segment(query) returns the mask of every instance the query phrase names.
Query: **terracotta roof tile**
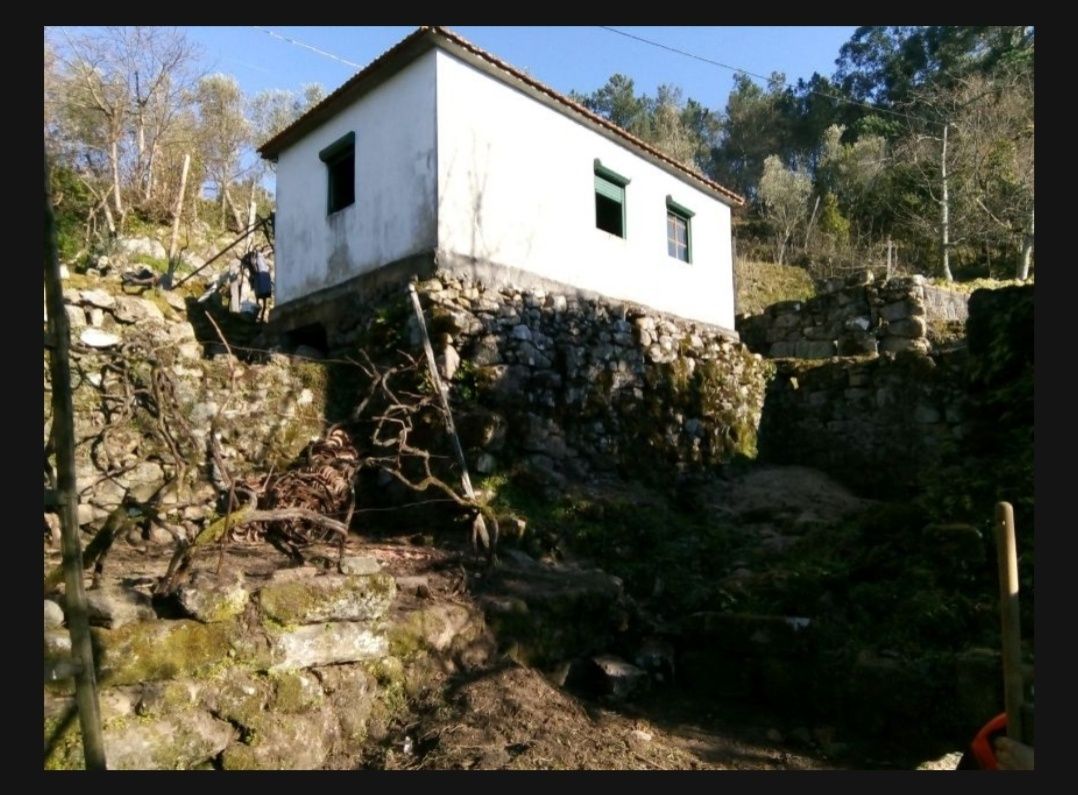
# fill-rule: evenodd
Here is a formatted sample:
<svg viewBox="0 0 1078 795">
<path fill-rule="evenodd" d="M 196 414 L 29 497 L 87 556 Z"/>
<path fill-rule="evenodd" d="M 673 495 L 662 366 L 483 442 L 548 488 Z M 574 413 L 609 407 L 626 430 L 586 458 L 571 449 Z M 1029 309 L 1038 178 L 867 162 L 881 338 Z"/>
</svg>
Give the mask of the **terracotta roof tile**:
<svg viewBox="0 0 1078 795">
<path fill-rule="evenodd" d="M 266 158 L 272 158 L 321 117 L 326 117 L 339 100 L 356 86 L 390 62 L 410 45 L 429 34 L 436 45 L 438 38 L 451 43 L 496 67 L 500 71 L 544 94 L 573 113 L 579 115 L 617 135 L 635 148 L 643 151 L 660 160 L 736 204 L 744 204 L 743 197 L 665 154 L 660 150 L 539 81 L 448 29 L 440 26 L 422 26 L 378 57 L 313 108 L 261 146 L 258 151 Z"/>
</svg>

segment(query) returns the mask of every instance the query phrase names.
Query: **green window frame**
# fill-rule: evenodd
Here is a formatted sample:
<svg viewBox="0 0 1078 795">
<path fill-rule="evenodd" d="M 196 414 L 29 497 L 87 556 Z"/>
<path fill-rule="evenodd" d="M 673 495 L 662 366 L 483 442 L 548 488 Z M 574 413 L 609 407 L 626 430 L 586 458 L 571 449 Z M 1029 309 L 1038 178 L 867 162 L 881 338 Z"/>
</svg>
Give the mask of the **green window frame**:
<svg viewBox="0 0 1078 795">
<path fill-rule="evenodd" d="M 349 132 L 319 152 L 319 159 L 327 165 L 327 216 L 355 203 L 355 132 Z"/>
<path fill-rule="evenodd" d="M 667 212 L 667 235 L 668 255 L 688 264 L 692 264 L 691 225 L 691 218 L 695 215 L 692 211 L 675 201 L 668 195 L 666 200 Z"/>
<path fill-rule="evenodd" d="M 626 186 L 630 183 L 629 179 L 603 166 L 599 160 L 594 160 L 594 183 L 596 214 L 596 228 L 621 238 L 626 238 Z"/>
</svg>

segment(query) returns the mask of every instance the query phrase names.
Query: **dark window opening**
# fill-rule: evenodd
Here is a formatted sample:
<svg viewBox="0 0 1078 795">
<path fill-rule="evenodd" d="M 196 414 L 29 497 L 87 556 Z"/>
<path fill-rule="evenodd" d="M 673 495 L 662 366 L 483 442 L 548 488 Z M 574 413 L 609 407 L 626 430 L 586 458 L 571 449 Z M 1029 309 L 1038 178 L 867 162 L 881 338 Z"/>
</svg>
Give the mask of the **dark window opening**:
<svg viewBox="0 0 1078 795">
<path fill-rule="evenodd" d="M 319 157 L 327 166 L 328 189 L 327 194 L 327 213 L 331 214 L 353 204 L 355 200 L 355 133 L 349 133 L 320 152 Z"/>
<path fill-rule="evenodd" d="M 596 193 L 596 227 L 611 234 L 624 238 L 623 215 L 623 204 L 606 196 Z"/>
<path fill-rule="evenodd" d="M 287 332 L 286 339 L 288 346 L 294 350 L 302 345 L 312 348 L 324 354 L 328 349 L 327 331 L 322 323 L 316 323 L 300 327 Z"/>
<path fill-rule="evenodd" d="M 355 200 L 355 190 L 354 179 L 355 167 L 354 151 L 333 162 L 328 164 L 329 174 L 329 212 L 331 213 L 353 204 Z"/>
</svg>

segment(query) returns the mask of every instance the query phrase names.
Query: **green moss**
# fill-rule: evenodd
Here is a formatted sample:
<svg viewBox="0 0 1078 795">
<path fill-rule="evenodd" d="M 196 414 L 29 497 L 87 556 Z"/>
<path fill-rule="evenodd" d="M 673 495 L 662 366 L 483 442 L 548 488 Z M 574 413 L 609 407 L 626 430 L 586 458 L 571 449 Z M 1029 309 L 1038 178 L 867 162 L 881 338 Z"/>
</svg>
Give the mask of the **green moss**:
<svg viewBox="0 0 1078 795">
<path fill-rule="evenodd" d="M 240 630 L 234 621 L 209 624 L 188 620 L 178 621 L 133 623 L 113 630 L 93 629 L 93 638 L 101 681 L 115 685 L 188 676 L 204 677 L 213 675 L 216 671 L 234 664 L 232 644 L 233 636 Z"/>
<path fill-rule="evenodd" d="M 252 726 L 264 714 L 272 694 L 272 685 L 268 677 L 259 673 L 233 668 L 218 672 L 207 685 L 212 691 L 214 712 L 222 718 L 246 728 Z"/>
<path fill-rule="evenodd" d="M 141 297 L 153 303 L 163 314 L 167 320 L 174 321 L 182 320 L 186 319 L 186 315 L 179 312 L 169 304 L 164 295 L 159 289 L 145 291 Z"/>
<path fill-rule="evenodd" d="M 63 280 L 62 284 L 64 292 L 71 292 L 77 290 L 99 289 L 104 286 L 100 278 L 77 272 L 70 272 L 69 277 Z"/>
<path fill-rule="evenodd" d="M 391 655 L 404 661 L 412 659 L 425 650 L 422 616 L 419 610 L 410 614 L 405 622 L 395 622 L 389 629 L 388 633 L 389 650 Z"/>
<path fill-rule="evenodd" d="M 148 686 L 144 691 L 137 709 L 140 716 L 155 716 L 189 707 L 196 703 L 198 696 L 198 687 L 190 680 L 168 680 Z"/>
<path fill-rule="evenodd" d="M 131 747 L 130 734 L 138 735 L 143 747 L 151 751 L 143 764 L 149 769 L 165 770 L 186 769 L 193 759 L 204 754 L 208 756 L 212 749 L 207 746 L 205 738 L 196 732 L 187 728 L 191 713 L 180 710 L 163 717 L 155 715 L 120 715 L 102 721 L 102 730 L 107 745 L 111 742 Z M 68 728 L 46 757 L 45 770 L 84 769 L 83 749 L 78 719 L 70 722 Z M 116 769 L 116 760 L 107 760 L 111 769 Z M 46 736 L 50 730 L 50 723 L 46 722 Z"/>
<path fill-rule="evenodd" d="M 428 652 L 441 653 L 447 651 L 446 640 L 449 632 L 449 649 L 456 642 L 465 640 L 474 635 L 474 617 L 466 607 L 443 604 L 410 611 L 404 619 L 393 622 L 387 629 L 390 654 L 406 663 Z"/>
<path fill-rule="evenodd" d="M 270 674 L 275 686 L 275 695 L 274 708 L 280 712 L 289 713 L 296 713 L 303 712 L 321 705 L 325 699 L 324 695 L 313 676 L 307 673 L 289 670 Z"/>
<path fill-rule="evenodd" d="M 222 757 L 222 765 L 225 770 L 255 770 L 263 768 L 257 754 L 250 744 L 238 743 L 233 743 L 225 752 Z"/>
<path fill-rule="evenodd" d="M 348 605 L 352 613 L 351 620 L 361 620 L 381 615 L 396 595 L 395 579 L 386 573 L 339 577 L 313 578 L 280 583 L 271 583 L 263 587 L 259 593 L 259 599 L 264 615 L 282 624 L 311 623 L 337 618 L 342 605 Z"/>
<path fill-rule="evenodd" d="M 148 268 L 158 274 L 162 274 L 167 273 L 169 265 L 167 258 L 159 258 L 144 254 L 136 254 L 131 261 L 132 265 L 141 266 Z"/>
<path fill-rule="evenodd" d="M 44 761 L 45 770 L 80 769 L 84 768 L 83 752 L 78 719 L 76 715 L 67 725 L 62 734 L 56 738 Z M 44 736 L 46 743 L 61 723 L 61 717 L 46 719 L 44 725 Z"/>
<path fill-rule="evenodd" d="M 408 676 L 406 666 L 400 658 L 391 655 L 379 659 L 357 664 L 368 674 L 373 677 L 379 688 L 372 703 L 369 721 L 386 725 L 395 717 L 404 713 L 408 704 L 406 685 Z"/>
</svg>

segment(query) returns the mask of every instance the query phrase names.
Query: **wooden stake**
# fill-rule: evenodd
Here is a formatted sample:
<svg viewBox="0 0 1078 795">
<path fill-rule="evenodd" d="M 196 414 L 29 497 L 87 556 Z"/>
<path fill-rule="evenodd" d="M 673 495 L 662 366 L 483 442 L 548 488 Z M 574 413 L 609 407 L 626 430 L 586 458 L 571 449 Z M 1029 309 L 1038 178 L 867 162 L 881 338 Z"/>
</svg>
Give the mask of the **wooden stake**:
<svg viewBox="0 0 1078 795">
<path fill-rule="evenodd" d="M 49 185 L 49 167 L 45 161 L 45 242 L 44 275 L 50 334 L 55 343 L 50 352 L 50 372 L 52 380 L 52 422 L 56 445 L 57 490 L 61 499 L 60 510 L 62 541 L 62 555 L 65 579 L 66 618 L 71 639 L 72 653 L 76 666 L 76 693 L 86 770 L 105 770 L 106 766 L 93 654 L 84 589 L 81 545 L 79 540 L 76 501 L 74 424 L 69 359 L 69 326 L 63 298 Z"/>
<path fill-rule="evenodd" d="M 430 375 L 439 394 L 445 415 L 447 427 L 455 454 L 462 471 L 462 484 L 466 497 L 474 506 L 478 506 L 461 444 L 457 434 L 448 401 L 448 389 L 443 383 L 438 372 L 434 354 L 430 341 L 421 305 L 414 283 L 410 283 L 408 287 L 414 310 L 421 332 Z M 482 510 L 478 509 L 473 519 L 472 536 L 473 549 L 478 553 L 477 541 L 481 541 L 486 551 L 488 565 L 496 564 L 496 548 L 498 533 L 498 523 L 491 513 L 493 535 L 488 531 Z"/>
<path fill-rule="evenodd" d="M 1002 653 L 1008 738 L 1023 743 L 1022 711 L 1023 698 L 1023 679 L 1021 667 L 1021 641 L 1019 603 L 1019 584 L 1013 509 L 1010 503 L 998 502 L 995 511 L 995 523 L 1000 591 Z"/>
<path fill-rule="evenodd" d="M 248 223 L 247 228 L 252 230 L 255 226 L 257 205 L 254 199 L 252 198 L 249 205 Z M 248 237 L 246 245 L 246 252 L 250 252 L 254 243 L 254 237 L 252 236 Z"/>
<path fill-rule="evenodd" d="M 447 395 L 448 391 L 439 375 L 433 350 L 429 337 L 420 301 L 414 284 L 410 283 L 408 288 L 417 320 L 422 334 L 423 342 L 429 369 L 433 382 L 441 398 L 442 405 L 445 413 L 447 426 L 452 442 L 454 451 L 462 470 L 462 486 L 468 499 L 474 500 L 475 496 L 462 447 L 459 440 L 449 405 Z"/>
</svg>

